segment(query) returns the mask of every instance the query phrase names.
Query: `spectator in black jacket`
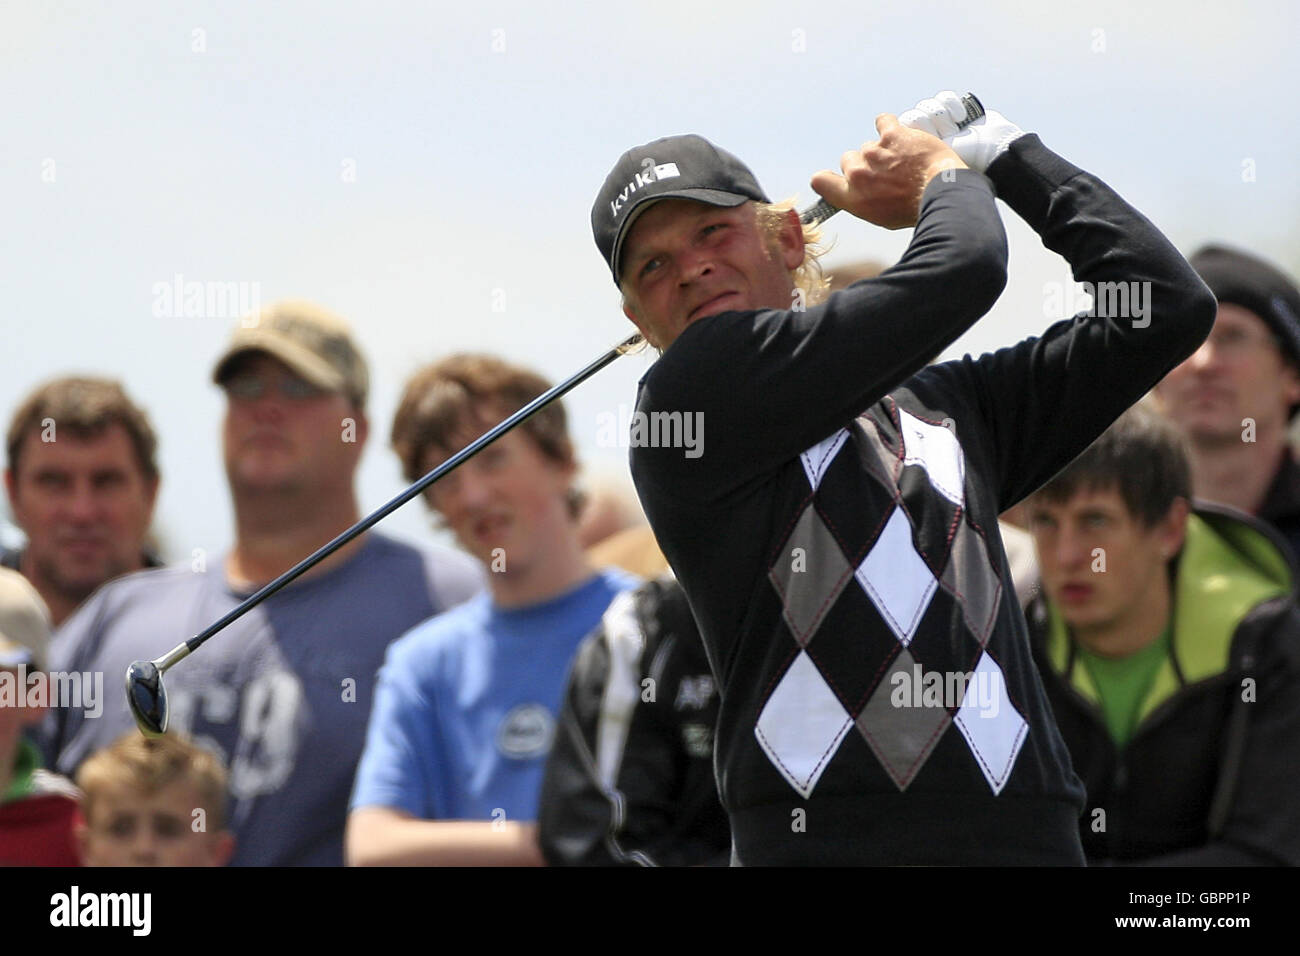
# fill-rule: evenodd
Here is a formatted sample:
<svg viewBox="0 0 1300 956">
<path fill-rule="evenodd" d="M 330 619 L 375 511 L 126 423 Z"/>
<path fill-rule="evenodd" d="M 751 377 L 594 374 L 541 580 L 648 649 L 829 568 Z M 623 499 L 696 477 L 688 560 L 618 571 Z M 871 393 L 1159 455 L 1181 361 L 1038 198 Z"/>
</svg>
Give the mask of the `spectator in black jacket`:
<svg viewBox="0 0 1300 956">
<path fill-rule="evenodd" d="M 1039 554 L 1044 591 L 1028 609 L 1036 656 L 1060 728 L 1089 795 L 1080 833 L 1090 862 L 1192 865 L 1300 864 L 1300 803 L 1295 784 L 1300 761 L 1300 622 L 1293 566 L 1277 532 L 1246 514 L 1210 505 L 1190 509 L 1189 469 L 1183 439 L 1173 425 L 1140 406 L 1126 414 L 1068 468 L 1027 501 L 1027 511 Z"/>
<path fill-rule="evenodd" d="M 542 789 L 538 836 L 543 854 L 550 865 L 722 865 L 729 860 L 730 831 L 717 795 L 712 757 L 719 696 L 701 640 L 681 586 L 669 575 L 618 596 L 576 654 Z"/>
</svg>

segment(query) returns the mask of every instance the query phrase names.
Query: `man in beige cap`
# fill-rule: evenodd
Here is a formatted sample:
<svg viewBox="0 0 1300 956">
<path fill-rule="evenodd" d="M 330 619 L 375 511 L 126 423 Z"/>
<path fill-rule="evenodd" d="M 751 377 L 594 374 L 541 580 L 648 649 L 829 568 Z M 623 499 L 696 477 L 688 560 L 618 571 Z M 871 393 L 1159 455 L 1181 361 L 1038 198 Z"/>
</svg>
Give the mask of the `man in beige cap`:
<svg viewBox="0 0 1300 956">
<path fill-rule="evenodd" d="M 36 746 L 22 736 L 25 729 L 41 720 L 49 699 L 43 694 L 27 694 L 28 680 L 38 681 L 45 668 L 50 629 L 49 613 L 36 590 L 20 573 L 0 567 L 0 866 L 23 865 L 78 866 L 73 829 L 78 805 L 77 792 L 69 781 L 40 769 L 40 755 Z"/>
<path fill-rule="evenodd" d="M 232 865 L 341 865 L 347 797 L 362 748 L 373 683 L 387 644 L 419 622 L 468 598 L 481 587 L 481 571 L 468 556 L 444 550 L 423 551 L 370 531 L 241 618 L 168 677 L 171 726 L 216 750 L 229 767 L 230 826 L 238 842 Z M 366 366 L 344 321 L 309 302 L 272 304 L 240 326 L 212 374 L 229 399 L 223 425 L 224 460 L 235 513 L 235 542 L 229 553 L 209 566 L 187 565 L 126 577 L 103 589 L 60 631 L 52 655 L 58 667 L 121 676 L 133 660 L 151 658 L 221 617 L 257 589 L 341 533 L 360 518 L 353 481 L 368 432 Z M 51 721 L 49 749 L 62 772 L 71 774 L 83 760 L 133 726 L 124 698 L 110 695 L 100 720 L 65 711 Z"/>
</svg>

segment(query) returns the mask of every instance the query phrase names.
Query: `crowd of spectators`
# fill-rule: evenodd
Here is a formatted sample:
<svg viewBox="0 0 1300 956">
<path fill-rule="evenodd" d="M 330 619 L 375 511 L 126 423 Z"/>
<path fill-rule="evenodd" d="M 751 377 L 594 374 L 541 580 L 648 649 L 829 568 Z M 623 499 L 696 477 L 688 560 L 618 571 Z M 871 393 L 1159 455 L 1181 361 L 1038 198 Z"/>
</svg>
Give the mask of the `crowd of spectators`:
<svg viewBox="0 0 1300 956">
<path fill-rule="evenodd" d="M 354 475 L 369 435 L 367 366 L 345 321 L 310 302 L 278 302 L 241 324 L 210 374 L 227 399 L 221 439 L 235 517 L 230 550 L 204 566 L 164 565 L 148 532 L 160 482 L 156 437 L 145 409 L 111 379 L 59 378 L 40 386 L 11 414 L 5 480 L 10 509 L 27 542 L 0 558 L 0 864 L 109 865 L 573 864 L 725 865 L 731 843 L 711 760 L 719 692 L 689 607 L 634 503 L 619 489 L 586 501 L 563 407 L 558 401 L 425 492 L 427 507 L 454 536 L 459 549 L 406 545 L 372 530 L 257 608 L 168 678 L 173 730 L 159 740 L 139 736 L 117 685 L 127 666 L 196 631 L 358 520 Z M 1005 535 L 1039 673 L 1088 801 L 1079 832 L 1090 863 L 1300 864 L 1300 810 L 1292 783 L 1300 752 L 1300 610 L 1297 606 L 1300 472 L 1288 434 L 1300 401 L 1300 292 L 1287 274 L 1247 252 L 1212 245 L 1189 257 L 1220 303 L 1210 338 L 1069 467 L 1023 501 Z M 425 366 L 409 380 L 390 433 L 407 479 L 414 481 L 550 386 L 536 373 L 487 355 L 454 355 Z M 53 694 L 65 674 L 107 675 L 101 713 Z"/>
</svg>

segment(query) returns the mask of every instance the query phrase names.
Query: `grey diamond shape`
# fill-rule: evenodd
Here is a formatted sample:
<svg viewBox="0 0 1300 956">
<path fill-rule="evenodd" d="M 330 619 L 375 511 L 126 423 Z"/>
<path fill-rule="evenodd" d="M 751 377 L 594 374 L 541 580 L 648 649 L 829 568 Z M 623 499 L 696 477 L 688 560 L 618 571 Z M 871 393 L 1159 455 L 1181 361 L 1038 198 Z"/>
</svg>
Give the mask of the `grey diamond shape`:
<svg viewBox="0 0 1300 956">
<path fill-rule="evenodd" d="M 784 617 L 797 642 L 802 646 L 807 646 L 824 616 L 853 573 L 839 546 L 812 505 L 808 504 L 783 548 L 783 552 L 769 571 L 769 578 L 782 601 Z M 796 556 L 793 552 L 797 548 L 802 549 L 802 556 Z"/>
<path fill-rule="evenodd" d="M 986 545 L 978 533 L 966 523 L 964 514 L 959 520 L 946 567 L 941 578 L 943 585 L 958 601 L 968 628 L 982 647 L 986 645 L 991 633 L 1001 595 L 1002 587 L 989 559 Z"/>
<path fill-rule="evenodd" d="M 880 438 L 876 425 L 866 416 L 860 416 L 856 423 L 865 440 L 865 447 L 863 454 L 868 472 L 897 500 L 898 494 L 898 485 L 897 476 L 901 468 L 901 460 L 886 447 Z"/>
<path fill-rule="evenodd" d="M 910 689 L 916 678 L 916 660 L 905 647 L 894 661 L 889 671 L 877 686 L 856 721 L 857 729 L 900 791 L 905 790 L 922 767 L 952 720 L 950 712 L 942 706 L 915 706 Z M 906 675 L 901 680 L 895 675 Z"/>
</svg>

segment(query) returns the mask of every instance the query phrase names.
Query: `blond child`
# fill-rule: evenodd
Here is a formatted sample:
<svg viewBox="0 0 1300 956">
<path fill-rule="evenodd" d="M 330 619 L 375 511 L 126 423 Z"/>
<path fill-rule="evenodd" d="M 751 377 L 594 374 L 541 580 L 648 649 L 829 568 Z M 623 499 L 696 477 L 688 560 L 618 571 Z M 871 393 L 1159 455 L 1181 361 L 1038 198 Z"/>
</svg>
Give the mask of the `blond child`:
<svg viewBox="0 0 1300 956">
<path fill-rule="evenodd" d="M 234 838 L 225 823 L 226 773 L 219 760 L 209 751 L 173 733 L 153 740 L 131 731 L 84 762 L 77 773 L 77 784 L 83 792 L 82 817 L 76 831 L 79 849 L 85 866 L 224 866 L 234 851 Z"/>
</svg>

